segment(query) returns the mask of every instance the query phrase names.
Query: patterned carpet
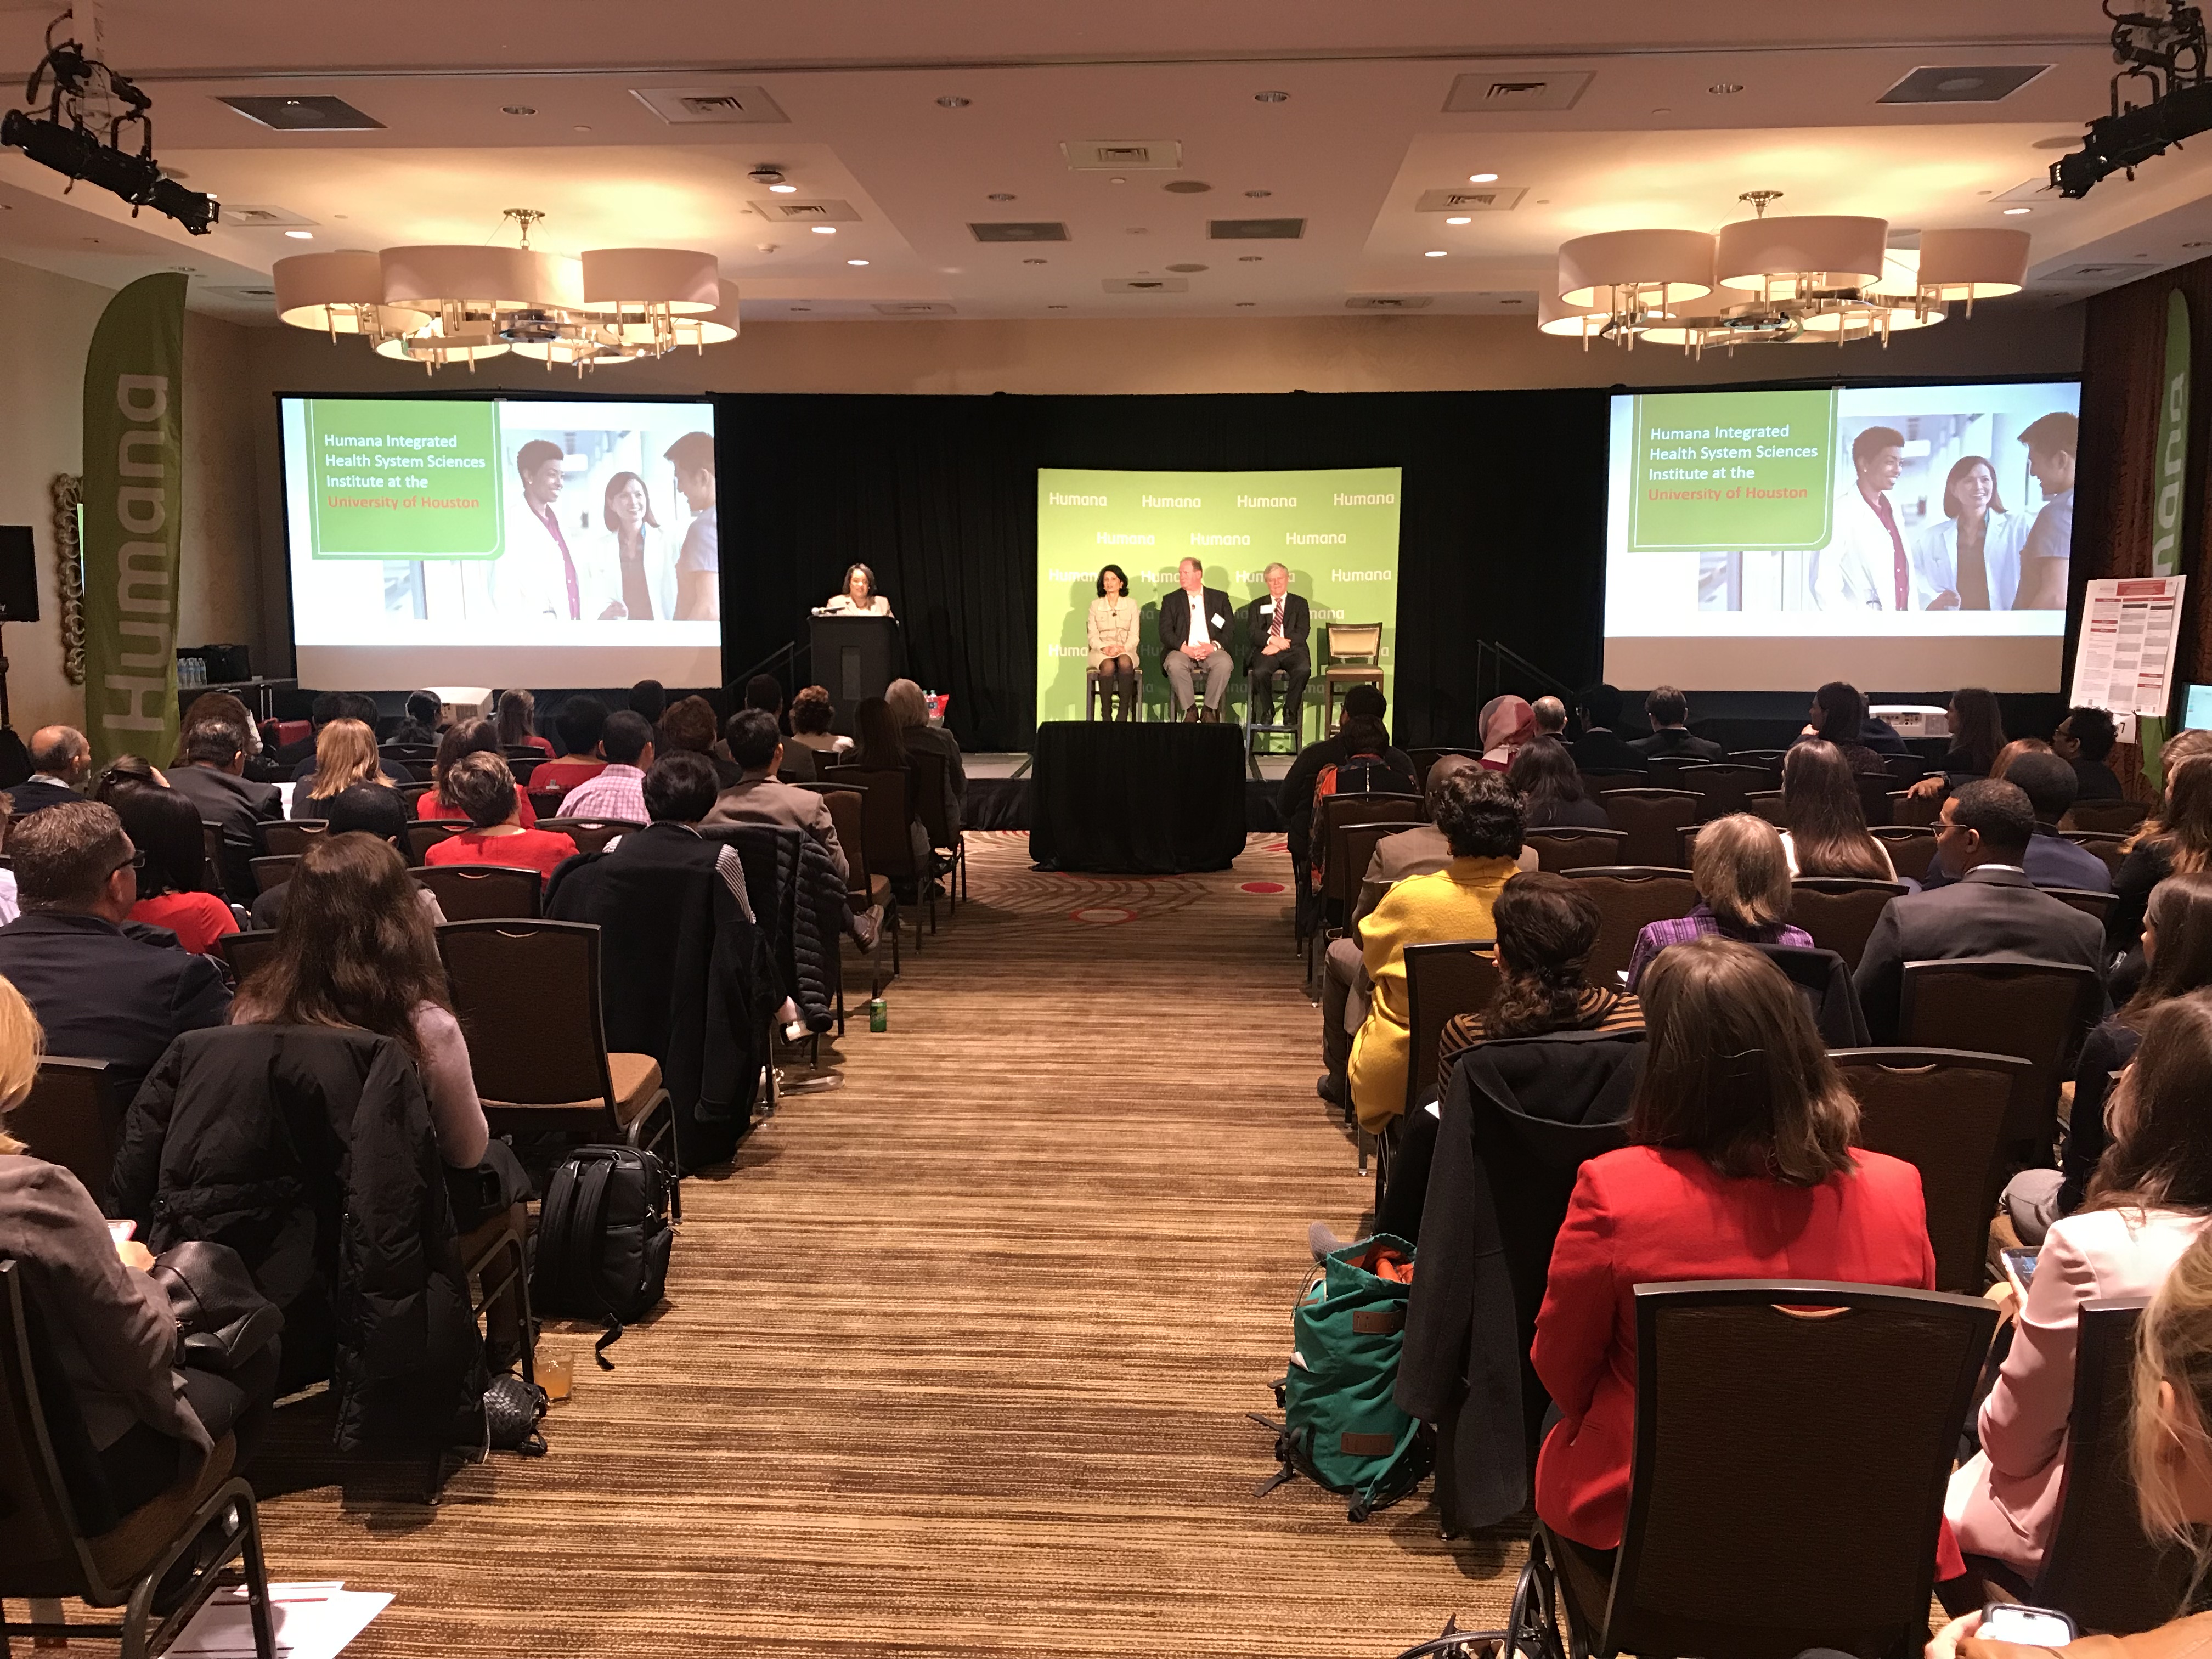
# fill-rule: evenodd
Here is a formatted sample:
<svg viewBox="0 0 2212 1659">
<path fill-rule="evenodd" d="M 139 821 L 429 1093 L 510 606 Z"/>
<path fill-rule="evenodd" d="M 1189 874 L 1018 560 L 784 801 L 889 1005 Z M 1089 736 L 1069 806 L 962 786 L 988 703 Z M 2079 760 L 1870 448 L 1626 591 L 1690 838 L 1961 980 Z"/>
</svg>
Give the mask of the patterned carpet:
<svg viewBox="0 0 2212 1659">
<path fill-rule="evenodd" d="M 1443 1542 L 1424 1495 L 1356 1528 L 1339 1499 L 1300 1482 L 1255 1499 L 1273 1443 L 1243 1413 L 1273 1409 L 1268 1382 L 1282 1371 L 1310 1218 L 1349 1227 L 1366 1197 L 1347 1139 L 1313 1096 L 1318 1037 L 1291 946 L 1280 839 L 1258 836 L 1231 872 L 1147 881 L 1032 872 L 1023 835 L 973 836 L 972 895 L 890 987 L 887 1033 L 855 1020 L 841 1046 L 842 1088 L 789 1096 L 726 1176 L 690 1182 L 667 1308 L 617 1346 L 611 1375 L 594 1370 L 580 1329 L 550 1326 L 540 1351 L 578 1358 L 576 1392 L 547 1422 L 550 1455 L 464 1469 L 432 1510 L 364 1486 L 307 1485 L 264 1507 L 273 1572 L 398 1593 L 355 1655 L 496 1655 L 1301 1656 L 1339 1659 L 1392 1655 L 1443 1626 L 1500 1622 L 1521 1553 L 1511 1535 Z"/>
</svg>

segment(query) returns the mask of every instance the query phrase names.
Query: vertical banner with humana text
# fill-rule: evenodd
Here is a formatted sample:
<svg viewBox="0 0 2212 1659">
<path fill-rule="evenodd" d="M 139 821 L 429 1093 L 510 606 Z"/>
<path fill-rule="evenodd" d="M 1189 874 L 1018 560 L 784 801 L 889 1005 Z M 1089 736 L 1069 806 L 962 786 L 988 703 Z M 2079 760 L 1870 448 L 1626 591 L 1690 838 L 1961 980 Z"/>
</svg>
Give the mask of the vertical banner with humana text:
<svg viewBox="0 0 2212 1659">
<path fill-rule="evenodd" d="M 1265 574 L 1273 563 L 1285 567 L 1291 592 L 1308 601 L 1313 680 L 1306 695 L 1305 734 L 1318 735 L 1324 631 L 1328 623 L 1382 623 L 1381 664 L 1389 693 L 1396 641 L 1401 472 L 1396 467 L 1317 471 L 1248 472 L 1157 472 L 1039 470 L 1037 487 L 1038 605 L 1037 720 L 1079 720 L 1085 716 L 1088 617 L 1106 565 L 1123 571 L 1141 618 L 1140 662 L 1148 720 L 1165 714 L 1169 697 L 1156 631 L 1158 602 L 1177 586 L 1179 566 L 1188 557 L 1201 562 L 1205 586 L 1226 594 L 1232 613 L 1227 626 L 1236 665 L 1229 712 L 1243 718 L 1253 606 L 1270 604 Z"/>
<path fill-rule="evenodd" d="M 139 279 L 117 294 L 105 310 L 90 344 L 85 379 L 82 507 L 84 598 L 86 727 L 96 766 L 131 751 L 165 765 L 171 757 L 178 726 L 175 665 L 182 478 L 184 275 L 166 273 Z"/>
</svg>

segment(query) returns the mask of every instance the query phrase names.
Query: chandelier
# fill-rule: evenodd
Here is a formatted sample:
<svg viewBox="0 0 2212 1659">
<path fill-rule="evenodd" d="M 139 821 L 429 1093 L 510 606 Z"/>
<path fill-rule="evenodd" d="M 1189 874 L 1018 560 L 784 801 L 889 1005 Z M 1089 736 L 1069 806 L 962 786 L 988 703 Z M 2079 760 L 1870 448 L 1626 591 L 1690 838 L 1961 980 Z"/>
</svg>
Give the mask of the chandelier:
<svg viewBox="0 0 2212 1659">
<path fill-rule="evenodd" d="M 1611 342 L 1632 350 L 1638 339 L 1701 356 L 1706 348 L 1763 343 L 1847 343 L 1942 322 L 1952 301 L 1996 296 L 2021 290 L 2030 244 L 2027 232 L 1997 229 L 1925 230 L 1917 250 L 1889 248 L 1887 221 L 1856 216 L 1765 216 L 1782 191 L 1760 190 L 1741 194 L 1753 216 L 1723 226 L 1717 234 L 1674 229 L 1613 231 L 1574 239 L 1559 248 L 1554 303 L 1539 302 L 1543 331 Z"/>
<path fill-rule="evenodd" d="M 378 355 L 423 364 L 427 374 L 451 362 L 475 363 L 509 353 L 583 371 L 734 339 L 738 333 L 738 289 L 720 278 L 711 253 L 663 248 L 600 249 L 574 258 L 532 249 L 530 231 L 545 215 L 535 209 L 507 209 L 502 216 L 520 227 L 520 246 L 438 245 L 303 255 L 278 260 L 271 270 L 281 321 L 307 330 L 367 337 Z"/>
</svg>

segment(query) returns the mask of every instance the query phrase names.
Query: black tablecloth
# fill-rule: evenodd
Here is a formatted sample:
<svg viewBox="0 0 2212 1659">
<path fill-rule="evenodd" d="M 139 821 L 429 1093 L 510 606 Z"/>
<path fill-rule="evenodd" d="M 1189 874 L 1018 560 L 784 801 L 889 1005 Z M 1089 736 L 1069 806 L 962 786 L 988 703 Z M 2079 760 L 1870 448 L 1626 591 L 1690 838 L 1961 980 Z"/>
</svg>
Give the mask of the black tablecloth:
<svg viewBox="0 0 2212 1659">
<path fill-rule="evenodd" d="M 1045 723 L 1037 729 L 1030 795 L 1032 858 L 1039 869 L 1157 875 L 1229 868 L 1245 842 L 1243 732 L 1237 726 L 1063 721 Z"/>
</svg>

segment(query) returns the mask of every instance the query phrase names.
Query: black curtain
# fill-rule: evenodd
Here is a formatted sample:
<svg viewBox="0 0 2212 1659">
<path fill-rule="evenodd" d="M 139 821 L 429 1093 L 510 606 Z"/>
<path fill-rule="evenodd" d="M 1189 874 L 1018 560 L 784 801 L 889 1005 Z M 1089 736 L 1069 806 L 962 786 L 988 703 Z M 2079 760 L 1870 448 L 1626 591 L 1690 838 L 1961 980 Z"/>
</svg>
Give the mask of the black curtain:
<svg viewBox="0 0 2212 1659">
<path fill-rule="evenodd" d="M 1041 467 L 1236 471 L 1396 465 L 1403 470 L 1392 731 L 1401 744 L 1474 743 L 1477 710 L 1474 641 L 1494 639 L 1573 685 L 1600 673 L 1607 436 L 1607 392 L 1574 391 L 1115 397 L 734 395 L 717 398 L 726 671 L 733 678 L 805 633 L 807 611 L 836 592 L 850 562 L 868 562 L 905 626 L 911 677 L 952 696 L 948 723 L 969 750 L 1027 750 L 1035 728 L 1036 471 Z"/>
</svg>

